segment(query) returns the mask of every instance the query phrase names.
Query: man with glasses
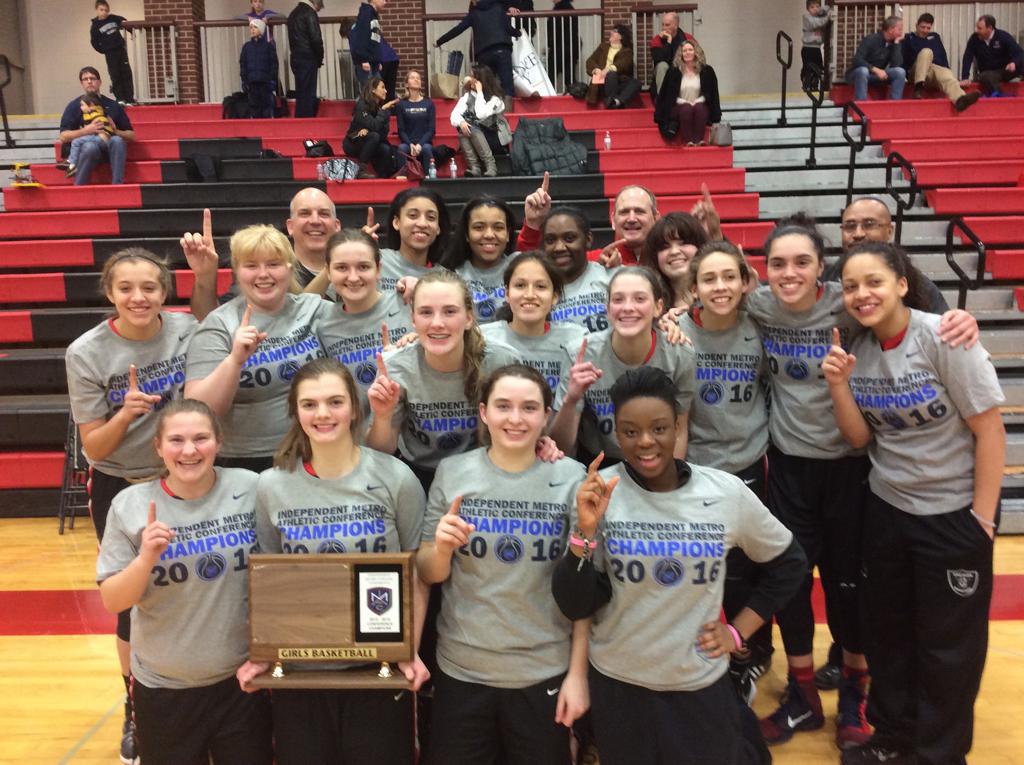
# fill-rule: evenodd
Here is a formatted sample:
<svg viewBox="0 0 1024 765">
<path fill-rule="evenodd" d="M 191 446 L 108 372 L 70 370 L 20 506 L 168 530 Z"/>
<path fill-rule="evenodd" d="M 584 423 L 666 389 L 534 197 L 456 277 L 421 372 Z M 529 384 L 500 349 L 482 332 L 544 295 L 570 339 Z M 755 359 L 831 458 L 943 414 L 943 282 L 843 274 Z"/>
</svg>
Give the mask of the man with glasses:
<svg viewBox="0 0 1024 765">
<path fill-rule="evenodd" d="M 126 112 L 117 102 L 101 94 L 101 79 L 97 69 L 88 65 L 80 70 L 79 79 L 84 93 L 97 96 L 109 121 L 110 136 L 108 141 L 93 141 L 83 145 L 76 168 L 75 185 L 90 184 L 91 174 L 96 165 L 106 161 L 111 165 L 112 184 L 122 184 L 124 180 L 127 146 L 127 142 L 134 140 L 134 132 Z M 59 138 L 63 145 L 62 154 L 69 152 L 71 142 L 76 138 L 99 134 L 105 128 L 101 120 L 85 122 L 80 97 L 76 97 L 66 107 L 61 118 Z"/>
</svg>

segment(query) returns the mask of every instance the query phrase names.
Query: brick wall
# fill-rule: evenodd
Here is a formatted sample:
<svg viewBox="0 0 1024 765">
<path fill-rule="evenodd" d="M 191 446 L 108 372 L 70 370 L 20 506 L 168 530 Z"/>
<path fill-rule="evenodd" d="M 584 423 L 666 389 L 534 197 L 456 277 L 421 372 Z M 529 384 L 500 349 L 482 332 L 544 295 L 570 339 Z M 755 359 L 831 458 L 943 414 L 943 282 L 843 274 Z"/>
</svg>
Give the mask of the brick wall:
<svg viewBox="0 0 1024 765">
<path fill-rule="evenodd" d="M 412 69 L 418 70 L 425 79 L 426 63 L 423 17 L 426 12 L 424 0 L 389 0 L 382 14 L 382 24 L 384 37 L 398 52 L 400 60 L 399 83 L 403 83 L 406 72 Z"/>
<path fill-rule="evenodd" d="M 178 101 L 184 103 L 195 103 L 203 100 L 202 85 L 203 80 L 201 58 L 199 54 L 198 31 L 194 26 L 194 21 L 203 21 L 206 17 L 205 0 L 144 0 L 144 16 L 147 21 L 174 21 L 177 31 Z M 151 57 L 150 64 L 150 76 L 152 81 L 161 83 L 166 74 L 160 71 L 160 63 Z"/>
</svg>

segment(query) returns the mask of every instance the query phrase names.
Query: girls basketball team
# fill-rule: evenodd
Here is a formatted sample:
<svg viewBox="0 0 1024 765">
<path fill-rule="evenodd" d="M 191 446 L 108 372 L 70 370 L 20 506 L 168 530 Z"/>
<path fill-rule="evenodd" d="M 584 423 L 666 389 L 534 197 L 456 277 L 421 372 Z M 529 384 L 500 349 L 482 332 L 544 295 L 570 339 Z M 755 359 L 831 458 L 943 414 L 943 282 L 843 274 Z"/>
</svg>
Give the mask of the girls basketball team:
<svg viewBox="0 0 1024 765">
<path fill-rule="evenodd" d="M 840 283 L 823 282 L 823 244 L 811 221 L 781 225 L 766 241 L 768 285 L 760 288 L 741 251 L 726 241 L 703 242 L 701 223 L 684 216 L 659 227 L 642 266 L 605 270 L 585 259 L 591 232 L 579 210 L 557 207 L 540 222 L 540 250 L 510 255 L 511 209 L 486 196 L 467 203 L 451 237 L 440 197 L 403 191 L 391 208 L 389 251 L 361 231 L 341 230 L 327 244 L 327 271 L 336 301 L 297 291 L 291 246 L 274 227 L 250 225 L 231 238 L 231 263 L 240 293 L 197 324 L 188 314 L 163 309 L 171 279 L 166 263 L 143 249 L 125 249 L 105 262 L 101 284 L 116 313 L 73 343 L 66 354 L 72 408 L 92 470 L 92 515 L 101 544 L 96 573 L 105 607 L 118 614 L 118 646 L 134 712 L 129 725 L 143 763 L 414 763 L 418 753 L 428 763 L 570 763 L 574 729 L 608 765 L 770 762 L 767 746 L 825 723 L 812 666 L 811 568 L 818 566 L 845 658 L 835 734 L 843 763 L 960 763 L 971 746 L 973 704 L 984 663 L 1004 445 L 998 380 L 971 319 L 961 333 L 923 310 L 922 277 L 899 248 L 863 243 L 842 256 Z M 247 660 L 246 568 L 252 552 L 323 554 L 350 551 L 415 552 L 417 657 L 401 665 L 411 692 L 328 690 L 254 691 L 249 683 L 268 667 Z M 771 651 L 771 619 L 781 626 L 789 683 L 777 711 L 758 723 L 747 704 Z M 416 718 L 415 691 L 431 695 L 429 727 Z"/>
</svg>

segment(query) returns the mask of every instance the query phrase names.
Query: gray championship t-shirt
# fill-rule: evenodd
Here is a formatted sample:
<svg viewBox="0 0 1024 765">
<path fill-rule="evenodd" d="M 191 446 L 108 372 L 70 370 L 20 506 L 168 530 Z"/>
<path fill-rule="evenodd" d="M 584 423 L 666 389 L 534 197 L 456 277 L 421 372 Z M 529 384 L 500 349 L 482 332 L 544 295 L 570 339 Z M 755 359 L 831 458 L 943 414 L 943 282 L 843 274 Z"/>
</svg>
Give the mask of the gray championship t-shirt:
<svg viewBox="0 0 1024 765">
<path fill-rule="evenodd" d="M 382 350 L 382 323 L 387 325 L 390 342 L 395 342 L 413 330 L 409 308 L 393 290 L 383 293 L 378 301 L 370 310 L 356 314 L 346 311 L 339 302 L 326 309 L 319 324 L 319 335 L 327 356 L 336 358 L 347 367 L 356 381 L 364 418 L 369 416 L 370 411 L 366 392 L 377 375 L 376 354 Z"/>
<path fill-rule="evenodd" d="M 467 400 L 464 390 L 464 371 L 438 372 L 427 364 L 422 346 L 418 343 L 384 354 L 389 378 L 402 385 L 401 398 L 395 410 L 394 419 L 399 428 L 398 448 L 405 461 L 423 469 L 435 469 L 442 458 L 474 448 L 477 444 L 478 428 L 478 402 Z M 499 366 L 517 362 L 513 349 L 495 342 L 486 342 L 481 379 Z"/>
<path fill-rule="evenodd" d="M 220 454 L 225 457 L 265 457 L 273 454 L 288 429 L 287 399 L 292 377 L 304 363 L 325 355 L 318 334 L 318 322 L 332 307 L 317 294 L 288 294 L 281 311 L 274 315 L 252 312 L 252 324 L 268 335 L 245 363 L 240 373 L 240 381 L 231 408 L 223 420 L 225 435 Z M 235 333 L 246 310 L 246 298 L 239 296 L 209 314 L 198 329 L 188 351 L 186 379 L 190 381 L 205 379 L 229 355 Z"/>
<path fill-rule="evenodd" d="M 538 460 L 528 470 L 513 474 L 495 466 L 484 447 L 442 460 L 430 490 L 423 540 L 433 541 L 439 521 L 457 495 L 462 495 L 460 517 L 476 526 L 468 544 L 453 553 L 450 577 L 444 582 L 442 606 L 438 621 L 437 661 L 442 671 L 458 680 L 505 688 L 525 688 L 567 671 L 569 663 L 572 623 L 562 615 L 551 593 L 553 570 L 564 551 L 569 530 L 569 517 L 577 489 L 586 475 L 582 466 L 570 458 L 548 463 Z"/>
<path fill-rule="evenodd" d="M 680 317 L 679 326 L 693 344 L 696 357 L 696 391 L 690 412 L 687 461 L 736 474 L 766 454 L 768 443 L 768 412 L 763 377 L 767 369 L 760 334 L 755 323 L 743 312 L 739 312 L 737 324 L 723 331 L 707 331 L 690 312 Z"/>
<path fill-rule="evenodd" d="M 1003 404 L 1005 400 L 994 367 L 980 342 L 970 349 L 949 347 L 938 337 L 939 316 L 912 310 L 910 324 L 900 345 L 884 352 L 875 336 L 869 332 L 858 338 L 850 349 L 857 361 L 849 383 L 855 399 L 875 435 L 867 450 L 873 466 L 868 480 L 873 493 L 897 508 L 915 515 L 935 515 L 961 509 L 973 503 L 975 446 L 974 435 L 964 420 Z"/>
<path fill-rule="evenodd" d="M 519 362 L 535 369 L 543 375 L 552 391 L 556 391 L 563 375 L 567 375 L 571 368 L 566 349 L 571 346 L 578 348 L 585 333 L 584 329 L 574 324 L 550 324 L 544 334 L 539 336 L 526 336 L 516 333 L 508 322 L 496 321 L 482 326 L 481 331 L 488 342 L 496 341 L 513 349 Z"/>
<path fill-rule="evenodd" d="M 622 455 L 614 430 L 614 408 L 609 393 L 616 380 L 629 369 L 647 365 L 662 369 L 675 383 L 677 401 L 681 412 L 688 412 L 694 395 L 696 362 L 694 351 L 686 345 L 670 345 L 660 330 L 653 333 L 653 350 L 643 364 L 632 366 L 621 361 L 612 348 L 612 329 L 586 335 L 587 347 L 585 358 L 604 373 L 588 390 L 577 406 L 582 412 L 577 441 L 590 453 L 596 455 L 603 450 L 607 458 L 621 459 Z M 560 410 L 568 392 L 569 371 L 563 376 L 555 396 L 554 411 Z M 576 360 L 581 342 L 567 348 L 568 370 Z"/>
<path fill-rule="evenodd" d="M 506 293 L 503 277 L 504 271 L 512 255 L 502 255 L 494 266 L 488 269 L 482 269 L 478 268 L 468 261 L 454 271 L 467 283 L 470 290 L 476 318 L 479 324 L 495 321 L 497 312 L 504 302 Z"/>
<path fill-rule="evenodd" d="M 242 469 L 216 468 L 217 479 L 211 491 L 201 499 L 185 500 L 172 496 L 161 479 L 131 486 L 114 497 L 97 563 L 97 582 L 101 582 L 126 568 L 138 555 L 151 501 L 156 503 L 156 518 L 174 530 L 176 535 L 151 572 L 140 601 L 131 610 L 131 670 L 145 687 L 177 689 L 207 686 L 231 677 L 248 656 L 248 559 L 256 544 L 255 520 L 256 474 Z"/>
<path fill-rule="evenodd" d="M 396 458 L 367 448 L 360 448 L 358 465 L 348 474 L 338 479 L 321 479 L 300 463 L 293 472 L 276 468 L 261 472 L 256 492 L 256 524 L 260 551 L 270 553 L 322 554 L 356 552 L 396 552 L 418 549 L 422 529 L 425 503 L 423 489 L 409 467 Z"/>
<path fill-rule="evenodd" d="M 119 335 L 113 327 L 113 320 L 106 320 L 77 338 L 66 350 L 66 365 L 70 406 L 75 423 L 79 425 L 113 417 L 122 407 L 129 384 L 129 366 L 136 365 L 139 392 L 162 397 L 149 414 L 137 418 L 130 424 L 122 441 L 114 451 L 102 460 L 94 460 L 86 456 L 92 466 L 106 474 L 123 478 L 142 479 L 155 476 L 163 465 L 153 446 L 157 411 L 167 402 L 181 396 L 185 380 L 186 351 L 198 325 L 191 313 L 163 311 L 161 328 L 154 337 L 143 341 L 129 340 Z"/>
<path fill-rule="evenodd" d="M 622 463 L 601 471 L 602 478 L 620 477 L 598 531 L 601 541 L 594 553 L 594 565 L 609 576 L 613 593 L 610 602 L 595 614 L 590 641 L 590 662 L 608 677 L 658 691 L 695 691 L 709 686 L 728 671 L 729 655 L 712 659 L 697 651 L 696 642 L 704 623 L 719 620 L 726 577 L 726 554 L 737 545 L 755 562 L 768 562 L 786 551 L 793 537 L 736 475 L 690 464 L 691 476 L 685 486 L 669 492 L 649 492 L 635 483 Z"/>
<path fill-rule="evenodd" d="M 772 396 L 769 417 L 769 429 L 772 443 L 786 455 L 820 459 L 836 459 L 858 453 L 843 438 L 835 423 L 831 396 L 820 366 L 832 345 L 832 328 L 839 327 L 844 343 L 861 330 L 860 325 L 845 311 L 841 284 L 825 281 L 818 300 L 808 312 L 794 312 L 786 309 L 766 286 L 759 287 L 745 299 L 747 314 L 760 326 L 770 374 Z"/>
<path fill-rule="evenodd" d="M 431 266 L 421 267 L 406 260 L 397 249 L 385 248 L 380 250 L 381 260 L 381 275 L 378 282 L 378 288 L 381 292 L 388 293 L 393 292 L 400 278 L 408 276 L 419 278 L 431 272 Z"/>
<path fill-rule="evenodd" d="M 551 321 L 555 323 L 572 323 L 581 326 L 589 332 L 598 332 L 607 329 L 610 325 L 607 318 L 608 289 L 610 281 L 616 269 L 608 269 L 596 263 L 589 262 L 584 270 L 576 280 L 565 285 L 559 300 L 553 307 L 551 313 Z"/>
</svg>

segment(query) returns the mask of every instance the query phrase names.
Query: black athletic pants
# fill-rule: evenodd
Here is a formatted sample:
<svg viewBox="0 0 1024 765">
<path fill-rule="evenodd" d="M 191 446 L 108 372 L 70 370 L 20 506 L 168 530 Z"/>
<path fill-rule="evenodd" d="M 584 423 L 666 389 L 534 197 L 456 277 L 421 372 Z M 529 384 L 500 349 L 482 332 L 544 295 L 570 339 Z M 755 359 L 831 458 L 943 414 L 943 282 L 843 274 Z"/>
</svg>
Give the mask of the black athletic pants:
<svg viewBox="0 0 1024 765">
<path fill-rule="evenodd" d="M 987 650 L 989 609 L 993 587 L 992 540 L 967 508 L 937 515 L 919 516 L 905 513 L 869 492 L 865 521 L 865 606 L 868 629 L 868 656 L 872 677 L 867 714 L 879 740 L 916 752 L 922 765 L 952 765 L 964 762 L 972 742 L 974 704 L 979 688 Z"/>
<path fill-rule="evenodd" d="M 366 135 L 358 138 L 345 137 L 343 141 L 343 149 L 347 155 L 358 160 L 361 165 L 371 164 L 375 174 L 380 178 L 390 178 L 396 171 L 393 149 L 386 139 L 376 132 L 370 132 Z"/>
<path fill-rule="evenodd" d="M 91 467 L 88 489 L 90 514 L 98 540 L 101 544 L 110 507 L 114 497 L 121 491 L 128 487 L 132 484 L 123 478 L 107 474 Z M 117 637 L 126 642 L 130 642 L 131 608 L 118 612 L 116 632 Z"/>
<path fill-rule="evenodd" d="M 435 677 L 431 744 L 426 762 L 431 765 L 568 765 L 570 761 L 570 729 L 555 723 L 556 706 L 564 674 L 525 688 L 500 688 L 457 680 L 439 671 Z"/>
<path fill-rule="evenodd" d="M 414 739 L 413 693 L 408 690 L 274 690 L 273 695 L 273 727 L 277 765 L 309 765 L 316 763 L 335 765 L 413 765 L 415 760 Z"/>
<path fill-rule="evenodd" d="M 246 87 L 251 116 L 257 119 L 268 119 L 274 117 L 275 99 L 274 82 L 254 82 L 247 83 Z"/>
<path fill-rule="evenodd" d="M 601 765 L 750 765 L 772 762 L 753 711 L 740 700 L 726 674 L 708 687 L 693 691 L 657 691 L 623 682 L 604 675 L 591 665 L 589 674 L 592 715 Z"/>
<path fill-rule="evenodd" d="M 824 66 L 821 48 L 816 46 L 803 46 L 801 49 L 801 56 L 802 66 L 800 74 L 801 78 L 801 84 L 806 85 L 817 86 L 817 77 L 824 77 Z"/>
<path fill-rule="evenodd" d="M 834 638 L 844 649 L 853 653 L 862 653 L 862 621 L 859 585 L 862 577 L 862 525 L 870 464 L 867 456 L 852 456 L 829 460 L 790 456 L 771 446 L 768 453 L 768 506 L 776 517 L 790 530 L 805 552 L 808 562 L 808 571 L 803 584 L 791 601 L 776 614 L 787 655 L 807 655 L 813 652 L 814 618 L 811 602 L 814 565 L 818 566 L 827 604 L 830 600 L 830 627 Z"/>
<path fill-rule="evenodd" d="M 294 78 L 295 102 L 295 118 L 316 117 L 318 112 L 317 81 L 319 63 L 309 58 L 299 57 L 292 54 L 290 61 L 290 65 Z"/>
<path fill-rule="evenodd" d="M 105 54 L 108 71 L 115 100 L 127 103 L 134 103 L 135 97 L 133 75 L 130 65 L 127 48 L 125 47 L 118 50 L 109 52 Z"/>
<path fill-rule="evenodd" d="M 133 678 L 131 688 L 140 760 L 148 765 L 206 765 L 212 761 L 212 765 L 268 765 L 272 763 L 270 703 L 266 691 L 249 694 L 240 690 L 237 679 L 233 676 L 209 686 L 181 689 L 148 688 Z"/>
</svg>

